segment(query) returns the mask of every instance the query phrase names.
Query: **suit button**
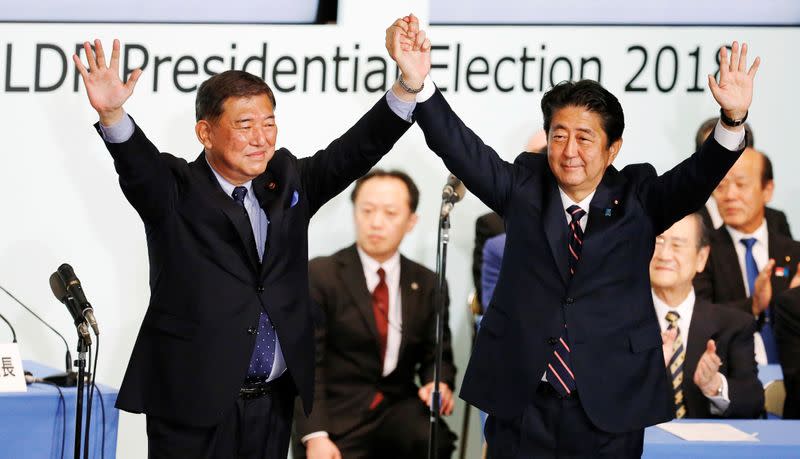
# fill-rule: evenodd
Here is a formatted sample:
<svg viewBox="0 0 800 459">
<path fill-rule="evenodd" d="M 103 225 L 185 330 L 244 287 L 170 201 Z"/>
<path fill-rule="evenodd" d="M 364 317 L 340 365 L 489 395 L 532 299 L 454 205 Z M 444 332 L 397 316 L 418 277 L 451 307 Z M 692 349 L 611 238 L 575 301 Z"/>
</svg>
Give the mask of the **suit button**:
<svg viewBox="0 0 800 459">
<path fill-rule="evenodd" d="M 257 331 L 256 327 L 250 327 L 247 329 L 247 333 L 250 335 L 254 335 L 258 332 Z"/>
<path fill-rule="evenodd" d="M 551 345 L 556 345 L 558 341 L 558 339 L 554 337 L 551 337 L 547 339 L 547 343 Z"/>
<path fill-rule="evenodd" d="M 259 285 L 256 287 L 257 293 L 262 293 L 264 292 L 264 288 L 263 285 Z"/>
</svg>

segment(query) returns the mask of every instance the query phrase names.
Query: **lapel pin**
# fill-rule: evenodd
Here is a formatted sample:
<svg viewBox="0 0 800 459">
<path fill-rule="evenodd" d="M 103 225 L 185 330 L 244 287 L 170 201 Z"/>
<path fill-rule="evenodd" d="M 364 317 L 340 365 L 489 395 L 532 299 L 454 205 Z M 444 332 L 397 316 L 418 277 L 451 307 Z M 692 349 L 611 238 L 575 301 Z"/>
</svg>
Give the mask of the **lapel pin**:
<svg viewBox="0 0 800 459">
<path fill-rule="evenodd" d="M 614 201 L 614 205 L 618 205 L 619 203 L 619 202 L 616 198 Z"/>
<path fill-rule="evenodd" d="M 270 190 L 275 190 L 277 186 L 277 183 L 274 181 L 270 181 L 266 184 L 266 188 Z"/>
<path fill-rule="evenodd" d="M 612 209 L 610 208 L 606 208 L 604 211 L 604 216 L 606 217 L 610 217 L 612 214 Z"/>
<path fill-rule="evenodd" d="M 414 290 L 418 290 L 419 288 L 419 284 L 416 282 L 412 282 L 411 285 L 411 289 Z"/>
<path fill-rule="evenodd" d="M 789 255 L 785 256 L 785 260 L 787 264 L 788 263 L 791 261 L 791 256 L 787 256 Z"/>
</svg>

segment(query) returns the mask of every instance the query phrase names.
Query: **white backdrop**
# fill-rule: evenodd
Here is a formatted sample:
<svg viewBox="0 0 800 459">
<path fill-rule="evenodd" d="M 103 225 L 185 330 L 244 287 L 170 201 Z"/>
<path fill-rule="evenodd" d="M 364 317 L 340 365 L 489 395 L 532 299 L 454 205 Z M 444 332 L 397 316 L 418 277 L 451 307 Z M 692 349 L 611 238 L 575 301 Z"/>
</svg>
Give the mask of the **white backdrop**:
<svg viewBox="0 0 800 459">
<path fill-rule="evenodd" d="M 46 278 L 64 261 L 73 265 L 96 309 L 103 335 L 98 381 L 119 386 L 148 298 L 148 270 L 143 226 L 119 190 L 111 160 L 91 125 L 97 119 L 82 90 L 73 91 L 74 72 L 70 66 L 62 84 L 51 91 L 36 91 L 37 45 L 50 44 L 41 49 L 39 87 L 57 86 L 63 70 L 58 48 L 68 60 L 77 43 L 96 37 L 109 44 L 113 36 L 141 48 L 130 48 L 130 65 L 139 65 L 145 48 L 150 61 L 127 108 L 159 148 L 193 160 L 201 150 L 194 136 L 193 92 L 180 92 L 204 80 L 203 62 L 212 55 L 211 69 L 230 67 L 233 55 L 238 69 L 249 56 L 260 57 L 266 42 L 265 75 L 270 85 L 278 58 L 289 55 L 297 64 L 297 75 L 291 74 L 291 59 L 280 59 L 278 85 L 296 90 L 276 93 L 280 144 L 300 156 L 309 155 L 345 130 L 384 93 L 365 91 L 365 73 L 381 69 L 379 57 L 389 60 L 383 49 L 383 23 L 366 27 L 314 26 L 0 24 L 0 124 L 3 138 L 0 205 L 0 283 L 36 309 L 66 335 L 73 337 L 70 317 L 51 295 Z M 706 87 L 705 74 L 715 72 L 714 50 L 726 40 L 745 39 L 763 60 L 750 117 L 758 146 L 773 157 L 777 187 L 773 205 L 786 211 L 797 232 L 800 228 L 800 204 L 794 199 L 800 188 L 793 176 L 800 165 L 794 150 L 793 116 L 800 101 L 794 86 L 800 68 L 790 52 L 800 37 L 796 28 L 543 27 L 435 27 L 428 33 L 437 47 L 434 56 L 434 79 L 448 89 L 446 96 L 464 120 L 505 158 L 512 161 L 541 124 L 539 98 L 550 85 L 551 66 L 555 82 L 568 77 L 568 59 L 578 79 L 582 59 L 586 59 L 585 76 L 596 78 L 599 61 L 601 82 L 621 99 L 627 119 L 623 148 L 616 165 L 647 161 L 663 172 L 690 153 L 697 124 L 716 113 L 716 106 Z M 405 169 L 417 181 L 422 193 L 418 228 L 405 240 L 401 251 L 431 268 L 434 264 L 438 195 L 447 173 L 439 160 L 428 151 L 416 126 L 378 166 Z M 459 368 L 463 371 L 470 350 L 465 300 L 472 287 L 470 268 L 475 218 L 488 210 L 469 195 L 453 213 L 448 269 L 452 303 L 451 323 Z M 309 248 L 312 256 L 328 254 L 354 241 L 347 191 L 323 208 L 311 223 Z M 59 368 L 63 363 L 62 344 L 10 301 L 0 297 L 0 311 L 16 325 L 23 356 Z M 146 451 L 143 416 L 121 415 L 119 458 L 143 457 Z M 320 56 L 327 66 L 323 92 L 320 60 L 309 64 L 307 88 L 303 91 L 304 58 Z M 175 64 L 182 55 L 198 60 L 198 74 L 193 76 L 191 58 L 182 59 L 175 77 Z M 251 60 L 248 70 L 261 74 L 261 60 Z M 339 93 L 336 89 L 335 54 L 339 50 Z M 460 413 L 450 420 L 453 429 L 460 429 Z M 371 75 L 369 85 L 379 85 L 380 74 Z M 353 82 L 356 56 L 359 67 L 356 86 Z M 644 91 L 626 92 L 626 85 Z M 526 80 L 522 83 L 523 51 Z"/>
</svg>

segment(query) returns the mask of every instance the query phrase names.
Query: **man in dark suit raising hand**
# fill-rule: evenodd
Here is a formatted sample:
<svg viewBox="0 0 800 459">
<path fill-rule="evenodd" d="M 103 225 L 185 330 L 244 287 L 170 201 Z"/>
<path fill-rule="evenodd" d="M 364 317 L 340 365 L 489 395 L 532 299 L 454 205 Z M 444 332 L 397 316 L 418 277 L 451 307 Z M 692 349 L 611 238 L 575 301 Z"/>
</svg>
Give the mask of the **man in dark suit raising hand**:
<svg viewBox="0 0 800 459">
<path fill-rule="evenodd" d="M 722 112 L 714 134 L 699 151 L 660 177 L 649 164 L 636 164 L 617 170 L 612 163 L 621 150 L 624 119 L 622 108 L 615 96 L 594 81 L 561 82 L 544 95 L 541 103 L 548 140 L 547 155 L 521 154 L 513 164 L 505 162 L 457 117 L 430 78 L 430 43 L 413 15 L 398 20 L 387 31 L 387 49 L 402 71 L 401 91 L 388 94 L 404 101 L 424 133 L 428 145 L 477 197 L 503 217 L 507 231 L 506 248 L 495 293 L 484 318 L 462 385 L 461 397 L 490 415 L 485 431 L 491 458 L 566 457 L 639 457 L 643 449 L 643 427 L 671 419 L 673 412 L 664 366 L 659 325 L 654 314 L 648 269 L 657 235 L 688 214 L 701 207 L 742 151 L 744 134 L 742 126 L 751 102 L 753 82 L 759 60 L 746 70 L 747 47 L 734 41 L 731 54 L 721 48 L 719 83 L 709 76 L 709 87 Z"/>
<path fill-rule="evenodd" d="M 195 134 L 204 148 L 193 162 L 159 152 L 122 108 L 141 73 L 135 70 L 126 84 L 119 77 L 119 43 L 116 39 L 108 66 L 99 39 L 93 52 L 88 42 L 84 45 L 89 67 L 85 68 L 76 54 L 74 61 L 82 76 L 90 102 L 101 118 L 96 126 L 114 160 L 123 193 L 144 222 L 150 265 L 150 301 L 119 393 L 117 408 L 147 415 L 148 449 L 150 458 L 286 458 L 295 396 L 299 394 L 306 414 L 311 410 L 314 384 L 314 344 L 308 281 L 307 230 L 310 219 L 323 204 L 368 171 L 411 125 L 391 110 L 384 96 L 351 129 L 316 154 L 299 160 L 286 149 L 277 149 L 276 100 L 271 90 L 262 79 L 241 71 L 227 71 L 209 78 L 197 89 Z"/>
</svg>

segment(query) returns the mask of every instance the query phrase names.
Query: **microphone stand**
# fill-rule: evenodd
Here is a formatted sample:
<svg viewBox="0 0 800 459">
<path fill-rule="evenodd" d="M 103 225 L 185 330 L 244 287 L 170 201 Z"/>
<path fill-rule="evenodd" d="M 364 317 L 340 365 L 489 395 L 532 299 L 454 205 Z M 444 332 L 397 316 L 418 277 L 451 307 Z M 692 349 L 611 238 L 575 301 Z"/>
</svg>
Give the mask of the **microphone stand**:
<svg viewBox="0 0 800 459">
<path fill-rule="evenodd" d="M 438 235 L 436 271 L 437 281 L 435 299 L 435 350 L 434 373 L 434 383 L 432 395 L 432 402 L 430 408 L 430 424 L 428 450 L 428 459 L 434 459 L 438 454 L 438 427 L 441 403 L 439 387 L 441 376 L 441 371 L 443 347 L 443 324 L 445 300 L 446 265 L 447 247 L 449 240 L 449 231 L 450 227 L 449 212 L 442 215 L 440 214 Z"/>
<path fill-rule="evenodd" d="M 77 385 L 76 415 L 75 434 L 74 459 L 81 459 L 83 409 L 83 402 L 86 372 L 86 354 L 92 342 L 84 339 L 81 333 L 79 334 L 77 349 L 78 353 L 78 357 L 74 364 L 78 368 Z M 86 324 L 82 323 L 78 326 L 86 329 Z M 83 446 L 88 448 L 88 444 Z M 86 335 L 88 337 L 88 330 Z"/>
</svg>

